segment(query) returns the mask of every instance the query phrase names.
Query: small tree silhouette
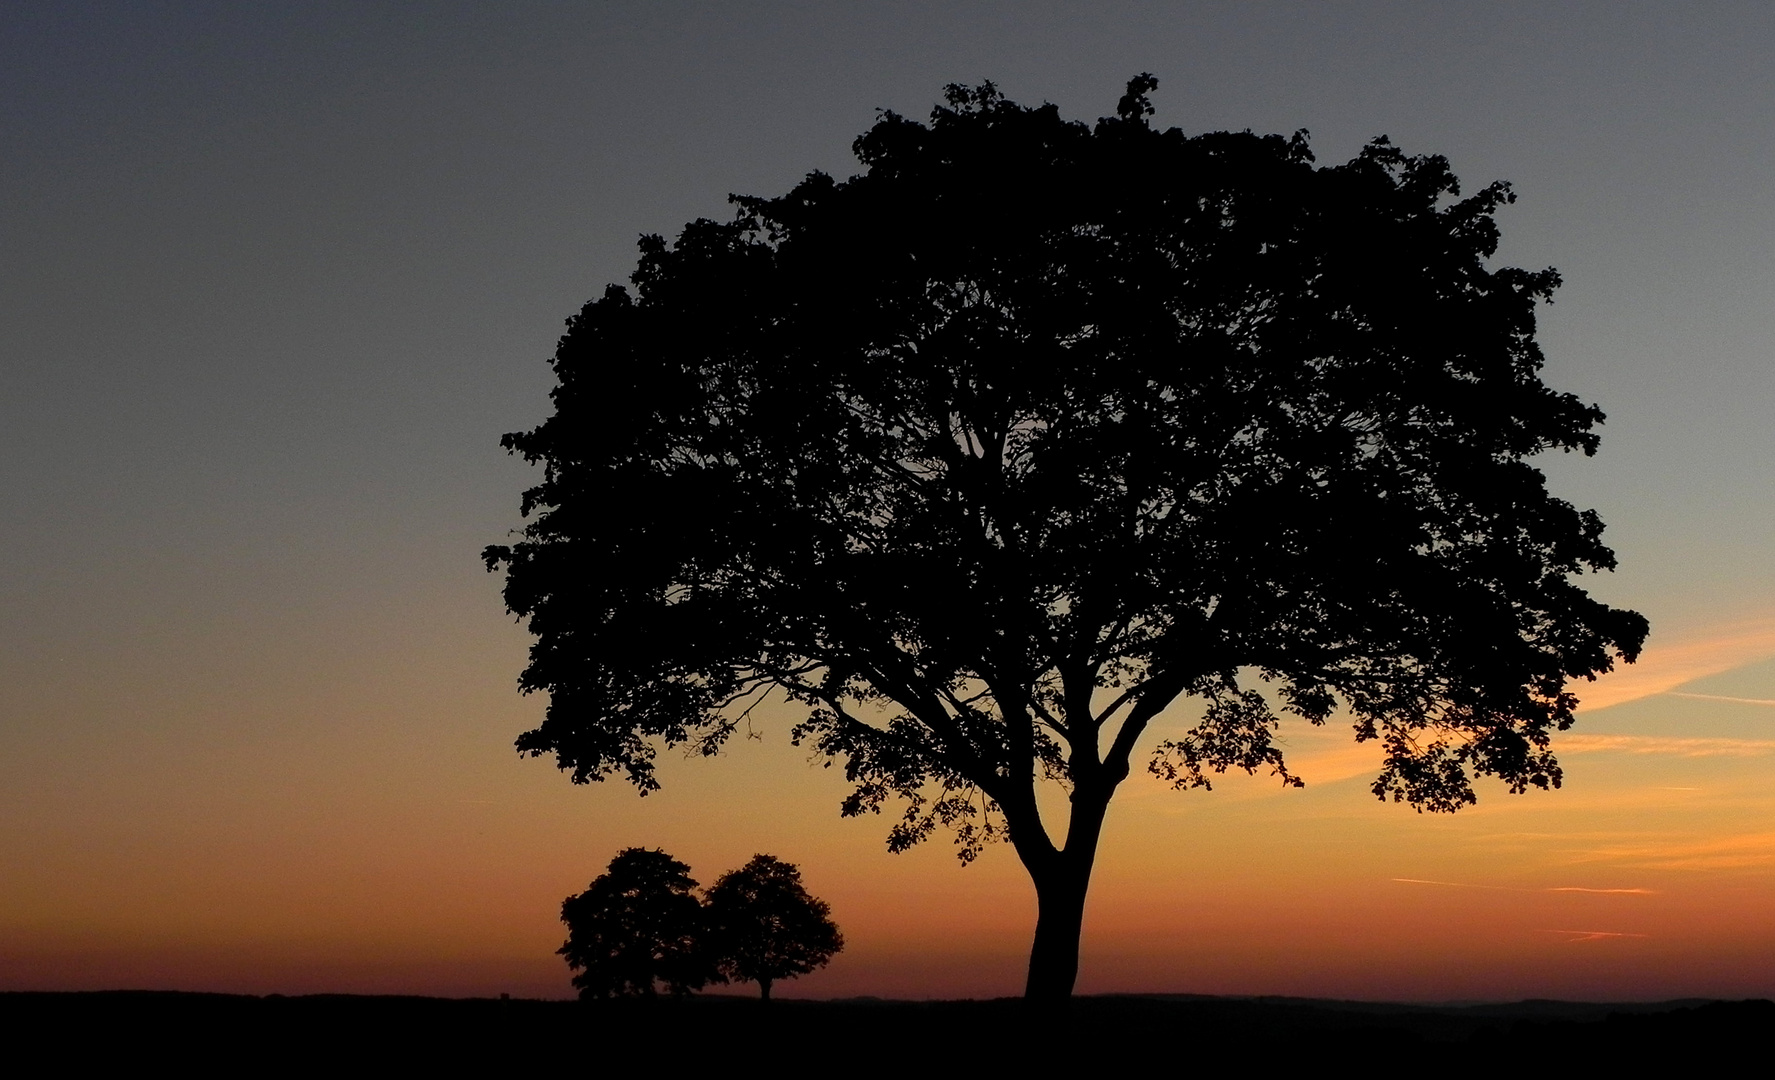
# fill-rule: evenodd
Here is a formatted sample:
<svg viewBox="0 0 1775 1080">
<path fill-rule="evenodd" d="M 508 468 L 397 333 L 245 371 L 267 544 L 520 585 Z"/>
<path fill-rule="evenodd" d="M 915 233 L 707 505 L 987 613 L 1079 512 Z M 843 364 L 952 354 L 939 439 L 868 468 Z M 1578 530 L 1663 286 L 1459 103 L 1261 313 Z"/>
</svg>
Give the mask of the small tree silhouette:
<svg viewBox="0 0 1775 1080">
<path fill-rule="evenodd" d="M 773 981 L 803 975 L 825 965 L 843 946 L 843 937 L 830 918 L 830 905 L 806 892 L 797 867 L 767 854 L 757 854 L 742 868 L 723 874 L 706 893 L 707 917 L 718 969 L 725 978 L 759 983 L 762 999 L 768 1001 Z"/>
<path fill-rule="evenodd" d="M 631 848 L 621 851 L 585 892 L 564 900 L 561 917 L 570 934 L 558 952 L 577 973 L 571 981 L 584 999 L 614 996 L 654 996 L 657 983 L 663 983 L 675 994 L 684 994 L 720 978 L 699 943 L 703 908 L 693 892 L 698 883 L 689 876 L 689 867 L 659 850 Z"/>
</svg>

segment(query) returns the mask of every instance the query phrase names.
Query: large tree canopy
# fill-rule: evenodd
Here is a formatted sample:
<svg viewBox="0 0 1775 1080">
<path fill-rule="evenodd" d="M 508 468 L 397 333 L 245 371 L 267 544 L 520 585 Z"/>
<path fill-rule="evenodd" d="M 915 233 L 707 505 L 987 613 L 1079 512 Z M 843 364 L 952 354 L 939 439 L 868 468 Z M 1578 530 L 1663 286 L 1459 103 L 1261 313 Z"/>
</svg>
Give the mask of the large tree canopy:
<svg viewBox="0 0 1775 1080">
<path fill-rule="evenodd" d="M 1305 138 L 1153 129 L 1143 75 L 1109 117 L 1091 126 L 1004 100 L 991 85 L 952 89 L 926 125 L 886 112 L 854 145 L 864 173 L 842 182 L 816 172 L 779 199 L 737 197 L 733 221 L 691 223 L 674 243 L 645 237 L 633 292 L 614 286 L 572 318 L 555 358 L 554 416 L 504 445 L 544 467 L 520 541 L 485 553 L 536 638 L 521 687 L 550 694 L 545 720 L 518 748 L 553 755 L 580 783 L 620 773 L 646 792 L 659 745 L 721 746 L 746 706 L 774 688 L 806 708 L 795 737 L 842 761 L 855 787 L 846 815 L 906 805 L 889 843 L 904 848 L 945 824 L 956 827 L 964 858 L 1003 832 L 1031 872 L 1041 901 L 1030 993 L 1063 996 L 1072 985 L 1083 896 L 1108 798 L 1137 762 L 1183 787 L 1230 767 L 1287 773 L 1272 708 L 1321 724 L 1340 708 L 1386 755 L 1374 793 L 1437 811 L 1472 802 L 1474 777 L 1491 774 L 1512 791 L 1560 784 L 1549 735 L 1573 722 L 1571 683 L 1637 655 L 1646 621 L 1591 599 L 1574 577 L 1614 565 L 1598 518 L 1548 494 L 1534 455 L 1596 448 L 1599 410 L 1541 383 L 1534 308 L 1558 284 L 1555 272 L 1491 267 L 1504 184 L 1464 197 L 1444 158 L 1408 156 L 1382 138 L 1344 165 L 1317 168 Z M 1153 717 L 1185 695 L 1201 699 L 1201 724 L 1156 748 L 1141 743 Z M 1050 832 L 1034 795 L 1044 777 L 1068 785 L 1072 819 Z"/>
</svg>

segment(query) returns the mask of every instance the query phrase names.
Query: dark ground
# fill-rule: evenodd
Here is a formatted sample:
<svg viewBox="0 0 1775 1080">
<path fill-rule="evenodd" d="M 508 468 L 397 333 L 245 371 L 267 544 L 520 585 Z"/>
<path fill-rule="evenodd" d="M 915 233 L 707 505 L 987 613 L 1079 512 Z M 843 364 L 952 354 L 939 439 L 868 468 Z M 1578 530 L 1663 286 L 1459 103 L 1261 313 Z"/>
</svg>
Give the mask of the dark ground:
<svg viewBox="0 0 1775 1080">
<path fill-rule="evenodd" d="M 602 1003 L 329 995 L 290 997 L 138 992 L 0 994 L 0 1034 L 11 1058 L 38 1047 L 72 1071 L 156 1062 L 189 1072 L 245 1074 L 424 1070 L 447 1075 L 544 1069 L 632 1075 L 698 1073 L 862 1076 L 1018 1066 L 1038 1074 L 1075 1062 L 1091 1066 L 1133 1065 L 1175 1076 L 1225 1065 L 1256 1076 L 1326 1068 L 1338 1074 L 1533 1075 L 1611 1064 L 1633 1073 L 1710 1067 L 1764 1068 L 1775 1023 L 1775 1003 L 1685 1001 L 1633 1005 L 1550 1002 L 1433 1007 L 1273 998 L 1241 999 L 1176 996 L 1079 997 L 1063 1012 L 1036 1012 L 1017 1000 L 933 1002 L 755 1000 L 733 996 Z"/>
</svg>

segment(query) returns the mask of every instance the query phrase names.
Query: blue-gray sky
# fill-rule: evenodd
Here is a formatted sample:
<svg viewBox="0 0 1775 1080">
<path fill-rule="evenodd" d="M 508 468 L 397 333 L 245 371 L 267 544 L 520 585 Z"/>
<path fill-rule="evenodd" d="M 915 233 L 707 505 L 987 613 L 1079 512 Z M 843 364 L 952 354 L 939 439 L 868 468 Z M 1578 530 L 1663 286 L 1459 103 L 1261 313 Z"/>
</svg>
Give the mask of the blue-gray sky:
<svg viewBox="0 0 1775 1080">
<path fill-rule="evenodd" d="M 1775 364 L 1774 6 L 1752 3 L 113 4 L 9 5 L 0 16 L 0 544 L 0 822 L 0 859 L 34 885 L 0 902 L 0 968 L 145 934 L 226 956 L 232 938 L 189 912 L 246 888 L 205 860 L 221 822 L 242 821 L 231 843 L 299 861 L 374 817 L 389 846 L 423 848 L 433 800 L 475 805 L 494 773 L 568 815 L 616 805 L 623 792 L 576 793 L 542 764 L 512 761 L 508 742 L 541 707 L 512 693 L 524 645 L 475 554 L 513 525 L 526 470 L 497 451 L 498 437 L 546 415 L 547 359 L 565 315 L 633 267 L 635 237 L 725 213 L 728 193 L 778 194 L 811 169 L 850 174 L 849 142 L 884 108 L 922 117 L 947 83 L 994 79 L 1010 97 L 1088 120 L 1110 112 L 1129 75 L 1157 74 L 1157 123 L 1187 129 L 1309 130 L 1321 162 L 1344 160 L 1372 135 L 1449 158 L 1470 189 L 1499 178 L 1516 185 L 1499 261 L 1560 268 L 1567 283 L 1542 319 L 1548 381 L 1600 403 L 1609 416 L 1599 457 L 1548 462 L 1558 493 L 1601 511 L 1623 565 L 1593 587 L 1610 602 L 1640 608 L 1685 676 L 1775 654 Z M 167 913 L 120 929 L 73 898 L 121 859 Z M 588 834 L 567 877 L 583 877 L 625 843 L 595 810 L 558 827 Z M 316 926 L 355 924 L 313 883 Z M 349 828 L 314 807 L 361 805 Z M 327 873 L 358 881 L 375 857 Z"/>
</svg>

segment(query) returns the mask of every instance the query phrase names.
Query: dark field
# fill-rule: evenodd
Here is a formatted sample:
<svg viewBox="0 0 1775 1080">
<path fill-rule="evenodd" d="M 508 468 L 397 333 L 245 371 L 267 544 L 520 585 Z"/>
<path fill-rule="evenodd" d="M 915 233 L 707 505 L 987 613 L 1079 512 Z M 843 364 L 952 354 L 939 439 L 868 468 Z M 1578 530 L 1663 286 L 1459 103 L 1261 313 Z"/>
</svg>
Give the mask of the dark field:
<svg viewBox="0 0 1775 1080">
<path fill-rule="evenodd" d="M 332 995 L 293 997 L 131 992 L 0 995 L 0 1035 L 13 1054 L 38 1046 L 69 1070 L 152 1062 L 206 1072 L 255 1073 L 423 1068 L 446 1073 L 565 1068 L 592 1072 L 706 1072 L 875 1075 L 963 1067 L 1145 1066 L 1176 1075 L 1223 1064 L 1260 1075 L 1312 1068 L 1453 1075 L 1530 1074 L 1604 1064 L 1634 1067 L 1758 1066 L 1775 1031 L 1775 1003 L 1689 1001 L 1634 1005 L 1550 1002 L 1432 1007 L 1285 999 L 1116 996 L 1078 998 L 1064 1012 L 1035 1012 L 1017 1000 L 931 1002 L 754 1000 L 727 996 L 605 1003 Z"/>
</svg>

